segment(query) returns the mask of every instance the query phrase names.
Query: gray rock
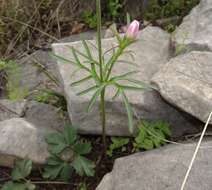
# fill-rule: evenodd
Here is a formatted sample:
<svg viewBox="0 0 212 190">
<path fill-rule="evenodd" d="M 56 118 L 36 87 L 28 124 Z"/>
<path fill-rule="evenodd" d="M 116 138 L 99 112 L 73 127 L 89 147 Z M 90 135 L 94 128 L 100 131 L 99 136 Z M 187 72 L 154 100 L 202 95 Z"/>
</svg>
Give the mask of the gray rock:
<svg viewBox="0 0 212 190">
<path fill-rule="evenodd" d="M 20 60 L 18 62 L 20 66 L 20 76 L 21 82 L 20 80 L 20 85 L 25 87 L 26 88 L 30 91 L 32 91 L 36 89 L 45 89 L 47 88 L 56 90 L 60 93 L 60 90 L 55 81 L 57 81 L 57 74 L 56 63 L 54 59 L 50 56 L 50 51 L 45 51 L 39 50 L 28 56 L 25 56 Z"/>
<path fill-rule="evenodd" d="M 21 118 L 14 118 L 12 119 L 11 119 L 0 122 L 0 165 L 3 166 L 7 166 L 12 167 L 14 163 L 15 159 L 19 158 L 23 159 L 27 158 L 32 160 L 34 163 L 39 164 L 43 164 L 49 155 L 47 149 L 47 145 L 45 142 L 45 136 L 50 132 L 53 130 L 44 128 L 42 129 L 32 124 Z"/>
<path fill-rule="evenodd" d="M 29 101 L 25 100 L 16 102 L 7 99 L 4 99 L 0 100 L 0 121 L 1 121 L 13 118 L 23 118 L 29 122 L 41 128 L 49 128 L 57 130 L 62 130 L 65 124 L 69 124 L 70 122 L 68 115 L 59 108 L 53 106 L 48 104 L 41 103 L 34 101 Z"/>
<path fill-rule="evenodd" d="M 169 102 L 204 122 L 206 122 L 210 112 L 212 111 L 212 53 L 208 52 L 199 52 L 195 51 L 187 54 L 182 55 L 170 60 L 153 78 L 153 82 L 157 84 L 161 95 Z"/>
<path fill-rule="evenodd" d="M 26 103 L 28 102 L 24 101 L 13 101 L 6 99 L 1 99 L 0 102 L 0 121 L 6 120 L 11 118 L 18 117 L 22 117 L 24 114 L 26 107 Z"/>
<path fill-rule="evenodd" d="M 164 190 L 179 190 L 182 183 L 192 157 L 196 144 L 195 142 L 190 144 L 182 145 L 168 145 L 164 147 L 154 150 L 150 151 L 142 152 L 125 157 L 117 159 L 115 162 L 112 172 L 106 175 L 105 176 L 102 181 L 96 189 L 97 190 Z M 185 189 L 198 190 L 208 190 L 212 189 L 212 166 L 211 162 L 212 152 L 211 150 L 212 146 L 212 140 L 202 143 L 202 146 L 206 148 L 200 149 L 195 161 L 186 185 Z"/>
<path fill-rule="evenodd" d="M 126 73 L 126 71 L 135 70 L 135 69 L 140 71 L 134 78 L 148 83 L 152 77 L 159 69 L 163 65 L 168 61 L 170 55 L 169 51 L 170 41 L 170 35 L 157 27 L 148 27 L 140 32 L 137 43 L 133 44 L 129 49 L 135 53 L 134 60 L 138 67 L 122 62 L 118 63 L 114 69 L 114 74 Z M 71 64 L 64 63 L 58 60 L 58 68 L 60 75 L 60 80 L 63 85 L 65 94 L 68 104 L 69 114 L 73 124 L 77 124 L 79 127 L 79 132 L 85 134 L 100 134 L 101 132 L 98 109 L 98 104 L 96 104 L 94 108 L 90 113 L 86 113 L 85 109 L 90 99 L 92 94 L 88 94 L 83 96 L 76 96 L 76 93 L 88 88 L 93 83 L 85 83 L 80 86 L 74 87 L 69 86 L 71 83 L 85 76 L 85 72 L 79 71 L 73 75 L 72 74 L 77 68 Z M 191 117 L 186 116 L 162 100 L 159 94 L 153 91 L 149 92 L 131 92 L 133 91 L 127 93 L 130 102 L 133 106 L 134 114 L 136 118 L 140 118 L 148 120 L 164 120 L 169 122 L 173 127 L 173 136 L 179 136 L 186 133 L 197 132 L 196 128 L 191 121 L 193 121 Z M 110 88 L 106 93 L 107 128 L 106 131 L 107 135 L 129 136 L 130 134 L 128 130 L 126 113 L 121 98 L 117 98 L 112 104 L 111 98 L 114 94 L 114 89 Z M 73 42 L 75 43 L 53 44 L 53 48 L 56 54 L 72 60 L 73 58 L 69 48 L 66 45 L 73 46 L 79 50 L 84 52 L 81 42 Z M 113 38 L 103 40 L 103 49 L 110 49 L 112 45 L 116 45 L 116 40 Z M 130 55 L 123 55 L 122 60 L 130 60 Z M 97 52 L 92 45 L 91 48 L 94 56 L 97 56 Z"/>
<path fill-rule="evenodd" d="M 63 114 L 65 114 L 60 109 L 48 104 L 39 103 L 34 101 L 30 101 L 27 105 L 24 117 L 26 120 L 32 123 L 40 128 L 49 128 L 61 131 L 64 127 L 65 124 L 70 123 L 67 116 Z"/>
<path fill-rule="evenodd" d="M 212 51 L 212 21 L 211 23 L 212 17 L 212 10 L 211 12 L 212 6 L 212 1 L 210 0 L 201 0 L 199 5 L 194 8 L 193 9 L 189 15 L 185 17 L 182 23 L 177 30 L 176 29 L 175 35 L 173 40 L 175 41 L 177 47 L 188 51 L 195 50 L 208 50 Z"/>
</svg>

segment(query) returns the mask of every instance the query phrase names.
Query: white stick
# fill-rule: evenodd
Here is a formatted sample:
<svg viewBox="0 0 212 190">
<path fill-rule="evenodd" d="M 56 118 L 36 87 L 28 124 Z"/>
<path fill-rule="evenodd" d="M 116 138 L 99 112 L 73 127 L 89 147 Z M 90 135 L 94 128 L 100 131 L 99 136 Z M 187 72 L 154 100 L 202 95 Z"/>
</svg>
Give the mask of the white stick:
<svg viewBox="0 0 212 190">
<path fill-rule="evenodd" d="M 207 128 L 209 124 L 210 120 L 212 116 L 212 110 L 205 125 L 199 140 L 195 150 L 191 161 L 189 167 L 187 171 L 183 182 L 180 190 L 184 190 L 185 185 L 189 176 L 191 170 L 196 157 L 201 144 L 203 138 L 205 134 Z"/>
</svg>

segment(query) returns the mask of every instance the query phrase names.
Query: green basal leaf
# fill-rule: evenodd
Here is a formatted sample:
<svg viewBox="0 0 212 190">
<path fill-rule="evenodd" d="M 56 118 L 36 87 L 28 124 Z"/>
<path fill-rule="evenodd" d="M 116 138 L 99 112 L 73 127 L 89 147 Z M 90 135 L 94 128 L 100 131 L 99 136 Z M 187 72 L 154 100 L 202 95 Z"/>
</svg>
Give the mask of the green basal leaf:
<svg viewBox="0 0 212 190">
<path fill-rule="evenodd" d="M 32 161 L 30 160 L 23 160 L 21 161 L 17 161 L 15 165 L 15 167 L 12 172 L 11 176 L 13 180 L 17 181 L 21 179 L 23 179 L 28 176 L 31 172 L 32 168 Z"/>
<path fill-rule="evenodd" d="M 35 190 L 36 188 L 36 186 L 29 181 L 28 181 L 23 185 L 25 185 L 27 190 Z"/>
<path fill-rule="evenodd" d="M 50 144 L 49 147 L 49 152 L 51 152 L 53 154 L 59 154 L 66 148 L 67 148 L 68 145 L 66 144 L 60 143 L 58 144 L 53 144 L 55 145 Z"/>
<path fill-rule="evenodd" d="M 82 79 L 75 82 L 71 83 L 71 86 L 75 86 L 80 85 L 80 84 L 89 80 L 92 79 L 92 76 L 90 75 Z"/>
<path fill-rule="evenodd" d="M 113 151 L 117 149 L 122 148 L 122 150 L 124 150 L 127 148 L 123 146 L 127 145 L 129 142 L 129 138 L 117 137 L 112 137 L 111 140 L 112 140 L 112 144 L 109 146 L 109 150 L 107 150 L 107 155 L 111 157 L 112 157 L 113 153 Z"/>
<path fill-rule="evenodd" d="M 72 161 L 72 166 L 73 166 L 77 173 L 78 174 L 81 176 L 85 175 L 88 176 L 94 176 L 95 171 L 94 170 L 95 164 L 91 161 L 82 156 L 77 156 L 73 162 Z"/>
<path fill-rule="evenodd" d="M 146 150 L 150 150 L 154 148 L 154 145 L 152 141 L 148 139 L 145 139 L 143 142 L 142 146 L 140 147 Z"/>
<path fill-rule="evenodd" d="M 76 143 L 73 147 L 74 152 L 79 155 L 84 155 L 90 153 L 90 152 L 92 148 L 90 143 Z"/>
<path fill-rule="evenodd" d="M 77 92 L 77 96 L 80 96 L 88 93 L 98 88 L 100 86 L 94 85 L 96 86 L 93 86 L 89 88 L 78 93 Z"/>
<path fill-rule="evenodd" d="M 132 134 L 134 131 L 133 120 L 133 116 L 132 109 L 126 96 L 124 92 L 122 91 L 121 93 L 122 95 L 126 110 L 127 110 L 128 120 L 129 130 Z"/>
<path fill-rule="evenodd" d="M 62 164 L 61 163 L 61 159 L 56 156 L 50 156 L 47 160 L 47 164 L 51 166 L 54 166 Z"/>
<path fill-rule="evenodd" d="M 72 126 L 65 126 L 63 134 L 66 142 L 66 144 L 71 145 L 72 145 L 76 142 L 77 138 L 77 130 Z"/>
<path fill-rule="evenodd" d="M 170 132 L 169 125 L 165 122 L 152 122 L 142 121 L 139 125 L 139 130 L 137 135 L 135 139 L 135 143 L 133 145 L 136 150 L 141 149 L 149 150 L 155 147 L 157 148 L 165 144 L 166 142 L 166 138 L 170 136 Z M 165 128 L 165 132 L 164 130 Z"/>
<path fill-rule="evenodd" d="M 73 172 L 73 168 L 69 163 L 65 163 L 64 162 L 63 167 L 60 173 L 60 179 L 65 181 L 69 181 L 69 179 L 70 179 Z"/>
<path fill-rule="evenodd" d="M 48 143 L 49 147 L 49 151 L 53 154 L 58 154 L 62 152 L 68 145 L 66 142 L 65 138 L 64 138 L 63 134 L 62 134 L 58 132 L 50 134 L 46 137 L 46 142 Z"/>
<path fill-rule="evenodd" d="M 1 190 L 33 190 L 35 189 L 35 185 L 28 186 L 30 185 L 26 184 L 18 183 L 10 181 L 5 184 L 4 185 Z"/>
<path fill-rule="evenodd" d="M 50 144 L 56 144 L 61 143 L 65 144 L 66 143 L 65 140 L 64 136 L 60 133 L 58 132 L 54 132 L 56 133 L 50 133 L 50 134 L 46 136 L 46 142 Z"/>
<path fill-rule="evenodd" d="M 49 165 L 45 166 L 43 174 L 43 178 L 51 179 L 51 180 L 55 179 L 59 176 L 61 171 L 62 171 L 63 167 L 63 163 L 56 165 L 52 166 L 54 165 Z"/>
</svg>

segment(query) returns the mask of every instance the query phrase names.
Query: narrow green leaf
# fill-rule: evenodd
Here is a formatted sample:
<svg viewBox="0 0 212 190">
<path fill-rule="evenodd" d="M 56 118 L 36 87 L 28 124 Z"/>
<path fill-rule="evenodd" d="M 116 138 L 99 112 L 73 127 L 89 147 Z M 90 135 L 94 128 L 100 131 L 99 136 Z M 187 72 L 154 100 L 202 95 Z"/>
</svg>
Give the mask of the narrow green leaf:
<svg viewBox="0 0 212 190">
<path fill-rule="evenodd" d="M 80 96 L 88 93 L 98 88 L 98 86 L 96 85 L 94 86 L 93 86 L 89 88 L 78 93 L 77 92 L 77 96 Z"/>
<path fill-rule="evenodd" d="M 134 132 L 133 119 L 133 114 L 132 109 L 126 96 L 124 92 L 122 90 L 122 94 L 121 92 L 125 106 L 127 112 L 128 118 L 129 130 L 132 134 Z"/>
<path fill-rule="evenodd" d="M 71 83 L 71 86 L 76 86 L 82 83 L 91 79 L 92 79 L 92 76 L 90 75 L 82 79 L 75 82 Z"/>
<path fill-rule="evenodd" d="M 120 89 L 118 88 L 115 94 L 112 98 L 112 100 L 115 100 L 120 94 Z"/>
<path fill-rule="evenodd" d="M 72 53 L 78 66 L 81 68 L 85 69 L 86 71 L 91 72 L 89 68 L 88 68 L 82 64 L 81 63 L 79 59 L 79 57 L 78 57 L 76 52 L 78 51 L 72 47 Z"/>
<path fill-rule="evenodd" d="M 127 77 L 136 73 L 138 73 L 138 71 L 131 71 L 129 72 L 128 72 L 124 74 L 112 77 L 110 80 L 113 81 L 117 81 L 123 79 L 123 80 Z"/>
<path fill-rule="evenodd" d="M 88 46 L 86 41 L 84 40 L 82 40 L 82 42 L 88 57 L 92 60 L 93 60 L 93 58 L 90 50 Z"/>
<path fill-rule="evenodd" d="M 96 101 L 96 100 L 101 93 L 104 88 L 105 88 L 106 84 L 104 84 L 100 86 L 94 94 L 90 100 L 88 105 L 87 108 L 87 112 L 89 112 L 93 107 Z"/>
<path fill-rule="evenodd" d="M 142 90 L 146 89 L 143 87 L 134 86 L 126 85 L 121 85 L 119 84 L 120 87 L 125 90 L 140 90 L 138 91 Z"/>
<path fill-rule="evenodd" d="M 76 65 L 77 65 L 77 63 L 71 60 L 65 58 L 61 56 L 55 54 L 51 52 L 50 55 L 51 56 L 56 58 L 61 61 L 65 63 L 70 63 Z"/>
<path fill-rule="evenodd" d="M 149 84 L 147 84 L 141 81 L 135 79 L 131 79 L 127 78 L 126 79 L 122 79 L 128 81 L 140 86 L 141 87 L 145 89 L 149 89 L 150 90 L 154 89 L 157 90 L 156 88 Z"/>
</svg>

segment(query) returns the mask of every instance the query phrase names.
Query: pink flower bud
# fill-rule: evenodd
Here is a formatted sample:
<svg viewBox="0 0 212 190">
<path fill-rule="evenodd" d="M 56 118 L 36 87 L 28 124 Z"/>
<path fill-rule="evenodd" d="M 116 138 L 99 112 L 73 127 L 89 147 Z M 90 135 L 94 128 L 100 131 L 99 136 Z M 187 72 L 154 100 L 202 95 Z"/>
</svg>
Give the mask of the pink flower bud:
<svg viewBox="0 0 212 190">
<path fill-rule="evenodd" d="M 139 27 L 140 23 L 136 20 L 134 20 L 129 26 L 126 32 L 126 37 L 135 39 L 138 35 L 139 31 Z"/>
</svg>

